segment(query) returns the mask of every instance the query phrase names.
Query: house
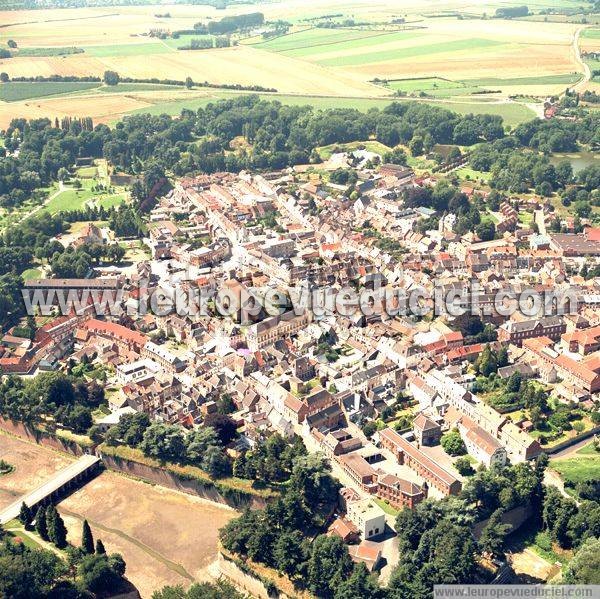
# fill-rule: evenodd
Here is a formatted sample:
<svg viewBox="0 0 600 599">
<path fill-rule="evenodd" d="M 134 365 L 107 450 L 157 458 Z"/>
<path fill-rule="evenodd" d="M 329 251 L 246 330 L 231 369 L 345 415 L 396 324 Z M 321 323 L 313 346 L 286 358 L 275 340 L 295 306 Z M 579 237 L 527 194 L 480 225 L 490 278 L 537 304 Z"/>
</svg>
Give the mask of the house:
<svg viewBox="0 0 600 599">
<path fill-rule="evenodd" d="M 339 462 L 346 474 L 363 490 L 370 492 L 375 492 L 377 488 L 377 474 L 371 465 L 359 453 L 351 453 L 339 456 Z"/>
<path fill-rule="evenodd" d="M 337 517 L 329 527 L 327 531 L 327 536 L 337 536 L 341 538 L 344 543 L 355 543 L 359 541 L 360 537 L 358 528 L 350 521 L 346 518 L 342 517 Z"/>
<path fill-rule="evenodd" d="M 549 316 L 544 318 L 519 321 L 510 320 L 504 323 L 498 328 L 498 340 L 504 342 L 508 342 L 521 347 L 523 340 L 536 337 L 549 337 L 557 342 L 566 331 L 566 323 L 562 316 Z"/>
<path fill-rule="evenodd" d="M 177 356 L 162 346 L 160 346 L 153 342 L 149 341 L 143 345 L 141 352 L 142 357 L 147 358 L 159 364 L 162 368 L 171 373 L 180 372 L 185 369 L 186 363 Z"/>
<path fill-rule="evenodd" d="M 370 498 L 351 501 L 347 504 L 347 517 L 357 528 L 363 540 L 366 540 L 384 533 L 385 529 L 385 514 L 381 508 Z"/>
<path fill-rule="evenodd" d="M 95 424 L 102 433 L 104 433 L 112 427 L 119 423 L 122 416 L 136 413 L 134 409 L 128 406 L 120 408 L 96 421 Z"/>
<path fill-rule="evenodd" d="M 402 509 L 405 507 L 412 509 L 420 502 L 427 497 L 427 489 L 426 484 L 422 487 L 414 483 L 398 477 L 392 474 L 383 474 L 378 477 L 378 483 L 377 496 L 381 499 L 387 502 L 396 509 Z"/>
<path fill-rule="evenodd" d="M 438 444 L 440 441 L 442 433 L 440 425 L 428 417 L 421 411 L 415 418 L 413 422 L 413 427 L 416 439 L 419 446 L 430 446 Z"/>
<path fill-rule="evenodd" d="M 357 545 L 350 545 L 347 549 L 352 560 L 356 563 L 363 562 L 366 566 L 368 571 L 372 572 L 378 569 L 381 561 L 382 555 L 380 544 L 372 541 L 365 540 Z"/>
</svg>

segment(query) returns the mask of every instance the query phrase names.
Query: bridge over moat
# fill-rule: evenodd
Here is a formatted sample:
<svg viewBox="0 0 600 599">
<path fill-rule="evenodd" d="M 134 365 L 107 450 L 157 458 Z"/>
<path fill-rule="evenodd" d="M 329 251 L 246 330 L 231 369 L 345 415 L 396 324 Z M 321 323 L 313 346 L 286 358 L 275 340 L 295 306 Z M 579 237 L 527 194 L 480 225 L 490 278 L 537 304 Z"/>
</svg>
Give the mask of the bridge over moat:
<svg viewBox="0 0 600 599">
<path fill-rule="evenodd" d="M 68 491 L 77 487 L 96 473 L 100 468 L 101 461 L 98 457 L 91 455 L 83 455 L 76 461 L 55 474 L 51 478 L 35 489 L 25 494 L 6 508 L 0 511 L 0 526 L 18 517 L 23 502 L 34 511 L 41 504 L 48 503 L 56 500 Z"/>
</svg>

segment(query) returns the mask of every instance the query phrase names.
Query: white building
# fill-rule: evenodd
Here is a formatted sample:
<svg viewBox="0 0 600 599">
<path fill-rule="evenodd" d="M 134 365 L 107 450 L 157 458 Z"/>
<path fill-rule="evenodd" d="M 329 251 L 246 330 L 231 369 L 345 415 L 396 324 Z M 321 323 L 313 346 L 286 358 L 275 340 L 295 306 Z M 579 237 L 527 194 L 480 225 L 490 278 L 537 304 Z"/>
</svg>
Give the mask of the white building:
<svg viewBox="0 0 600 599">
<path fill-rule="evenodd" d="M 384 533 L 385 527 L 385 514 L 381 508 L 371 499 L 361 499 L 347 503 L 347 517 L 359 530 L 361 537 L 365 540 Z"/>
<path fill-rule="evenodd" d="M 157 363 L 149 359 L 145 358 L 129 363 L 121 364 L 116 367 L 116 373 L 117 381 L 122 385 L 126 385 L 132 382 L 137 382 L 153 376 L 161 369 Z"/>
</svg>

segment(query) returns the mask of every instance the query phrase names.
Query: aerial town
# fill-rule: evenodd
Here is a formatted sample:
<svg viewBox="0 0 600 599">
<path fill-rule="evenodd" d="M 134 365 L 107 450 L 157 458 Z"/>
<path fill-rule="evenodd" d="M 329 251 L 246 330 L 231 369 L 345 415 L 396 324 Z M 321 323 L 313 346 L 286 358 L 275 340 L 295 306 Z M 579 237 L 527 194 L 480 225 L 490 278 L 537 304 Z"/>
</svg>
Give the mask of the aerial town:
<svg viewBox="0 0 600 599">
<path fill-rule="evenodd" d="M 375 153 L 360 149 L 335 153 L 318 168 L 304 166 L 263 173 L 219 173 L 179 179 L 147 215 L 146 253 L 134 261 L 95 267 L 90 278 L 37 278 L 26 280 L 23 295 L 39 302 L 36 311 L 47 316 L 33 337 L 24 337 L 17 327 L 2 338 L 0 367 L 6 375 L 72 372 L 75 364 L 102 371 L 108 409 L 83 426 L 108 456 L 127 442 L 127 425 L 135 414 L 145 415 L 144 426 L 155 427 L 157 448 L 144 453 L 171 460 L 168 436 L 179 429 L 189 436 L 213 424 L 224 441 L 225 458 L 201 466 L 216 478 L 233 474 L 241 479 L 259 476 L 247 465 L 270 438 L 285 446 L 300 438 L 307 451 L 323 456 L 336 483 L 337 504 L 323 521 L 327 535 L 339 537 L 347 545 L 350 558 L 375 573 L 391 561 L 397 514 L 416 509 L 421 502 L 459 496 L 475 472 L 529 463 L 569 445 L 578 434 L 590 441 L 600 422 L 597 400 L 600 389 L 600 288 L 596 279 L 581 275 L 600 255 L 600 228 L 584 225 L 577 234 L 568 220 L 561 234 L 548 231 L 552 215 L 543 201 L 504 199 L 497 210 L 496 239 L 482 241 L 474 232 L 454 233 L 455 215 L 447 212 L 431 227 L 434 210 L 421 206 L 407 207 L 405 199 L 438 184 L 435 174 L 417 176 L 410 167 L 385 163 Z M 300 283 L 312 289 L 363 288 L 371 297 L 370 311 L 298 310 L 288 302 L 273 313 L 266 299 L 273 290 L 288 293 Z M 417 315 L 387 307 L 389 289 L 423 289 L 433 299 L 436 284 L 445 292 L 478 284 L 477 302 L 471 293 L 456 317 L 452 304 Z M 514 300 L 526 291 L 542 294 L 568 292 L 574 304 L 565 309 L 560 302 L 506 315 L 495 299 L 500 292 Z M 91 222 L 67 243 L 75 245 L 113 243 L 115 233 Z M 205 293 L 209 307 L 198 312 L 175 310 L 174 297 Z M 236 306 L 225 315 L 218 313 L 213 302 L 221 289 Z M 508 509 L 506 526 L 517 528 L 532 513 Z M 506 580 L 507 561 L 492 561 L 490 579 Z M 332 183 L 340 174 L 353 176 L 356 200 L 348 196 L 348 185 Z M 461 187 L 461 197 L 485 199 L 490 191 Z M 535 219 L 523 224 L 518 215 L 533 212 Z M 94 291 L 114 303 L 98 305 Z M 252 298 L 251 311 L 238 300 Z M 65 306 L 60 294 L 76 303 Z"/>
<path fill-rule="evenodd" d="M 600 0 L 368 0 L 0 0 L 0 599 L 595 599 L 600 595 Z"/>
</svg>

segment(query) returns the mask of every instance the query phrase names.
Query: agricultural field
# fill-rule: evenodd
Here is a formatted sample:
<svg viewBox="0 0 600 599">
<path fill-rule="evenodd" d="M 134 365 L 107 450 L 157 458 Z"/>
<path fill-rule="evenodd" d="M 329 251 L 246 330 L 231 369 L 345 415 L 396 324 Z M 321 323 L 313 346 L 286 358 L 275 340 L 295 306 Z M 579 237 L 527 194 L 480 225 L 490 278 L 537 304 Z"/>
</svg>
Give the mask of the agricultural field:
<svg viewBox="0 0 600 599">
<path fill-rule="evenodd" d="M 99 83 L 89 82 L 9 82 L 4 84 L 0 85 L 0 100 L 7 102 L 13 102 L 21 100 L 73 93 L 92 89 L 98 87 Z"/>
<path fill-rule="evenodd" d="M 0 60 L 0 70 L 12 76 L 101 75 L 107 68 L 125 77 L 145 78 L 166 76 L 182 80 L 186 78 L 218 84 L 261 85 L 289 95 L 375 99 L 391 95 L 396 91 L 423 92 L 437 99 L 466 97 L 482 107 L 472 110 L 482 112 L 485 102 L 495 98 L 478 93 L 491 88 L 504 96 L 524 92 L 542 96 L 563 91 L 565 86 L 578 79 L 579 66 L 574 57 L 573 41 L 578 25 L 571 23 L 540 23 L 534 28 L 525 20 L 482 19 L 484 13 L 491 15 L 500 2 L 466 7 L 455 1 L 438 3 L 433 7 L 416 0 L 398 5 L 378 1 L 372 4 L 292 0 L 260 5 L 267 19 L 284 19 L 295 24 L 288 34 L 264 40 L 259 36 L 250 37 L 230 48 L 189 51 L 176 49 L 195 39 L 209 36 L 184 34 L 177 38 L 160 39 L 147 36 L 151 29 L 190 30 L 196 22 L 243 11 L 233 6 L 221 11 L 202 5 L 169 7 L 171 18 L 157 17 L 153 6 L 92 8 L 60 11 L 36 11 L 0 12 L 0 45 L 13 38 L 19 45 L 14 57 Z M 161 103 L 123 95 L 110 89 L 111 100 L 71 106 L 78 116 L 84 108 L 100 121 L 107 122 L 123 114 Z M 348 28 L 314 27 L 314 19 L 329 14 L 348 15 L 362 25 Z M 60 118 L 62 105 L 41 103 L 27 106 L 26 115 L 33 117 L 55 112 Z M 424 88 L 408 90 L 402 80 L 423 77 Z M 593 29 L 581 35 L 581 44 L 598 43 Z M 57 55 L 72 48 L 84 49 L 81 54 Z M 450 80 L 452 84 L 434 86 L 426 81 Z M 541 0 L 533 9 L 558 5 Z M 387 86 L 372 84 L 373 79 L 391 80 Z M 404 25 L 390 23 L 402 14 Z M 7 118 L 0 104 L 0 123 Z M 201 96 L 194 97 L 194 106 L 201 105 Z M 559 4 L 577 7 L 568 0 Z M 460 11 L 469 18 L 456 18 Z"/>
</svg>

